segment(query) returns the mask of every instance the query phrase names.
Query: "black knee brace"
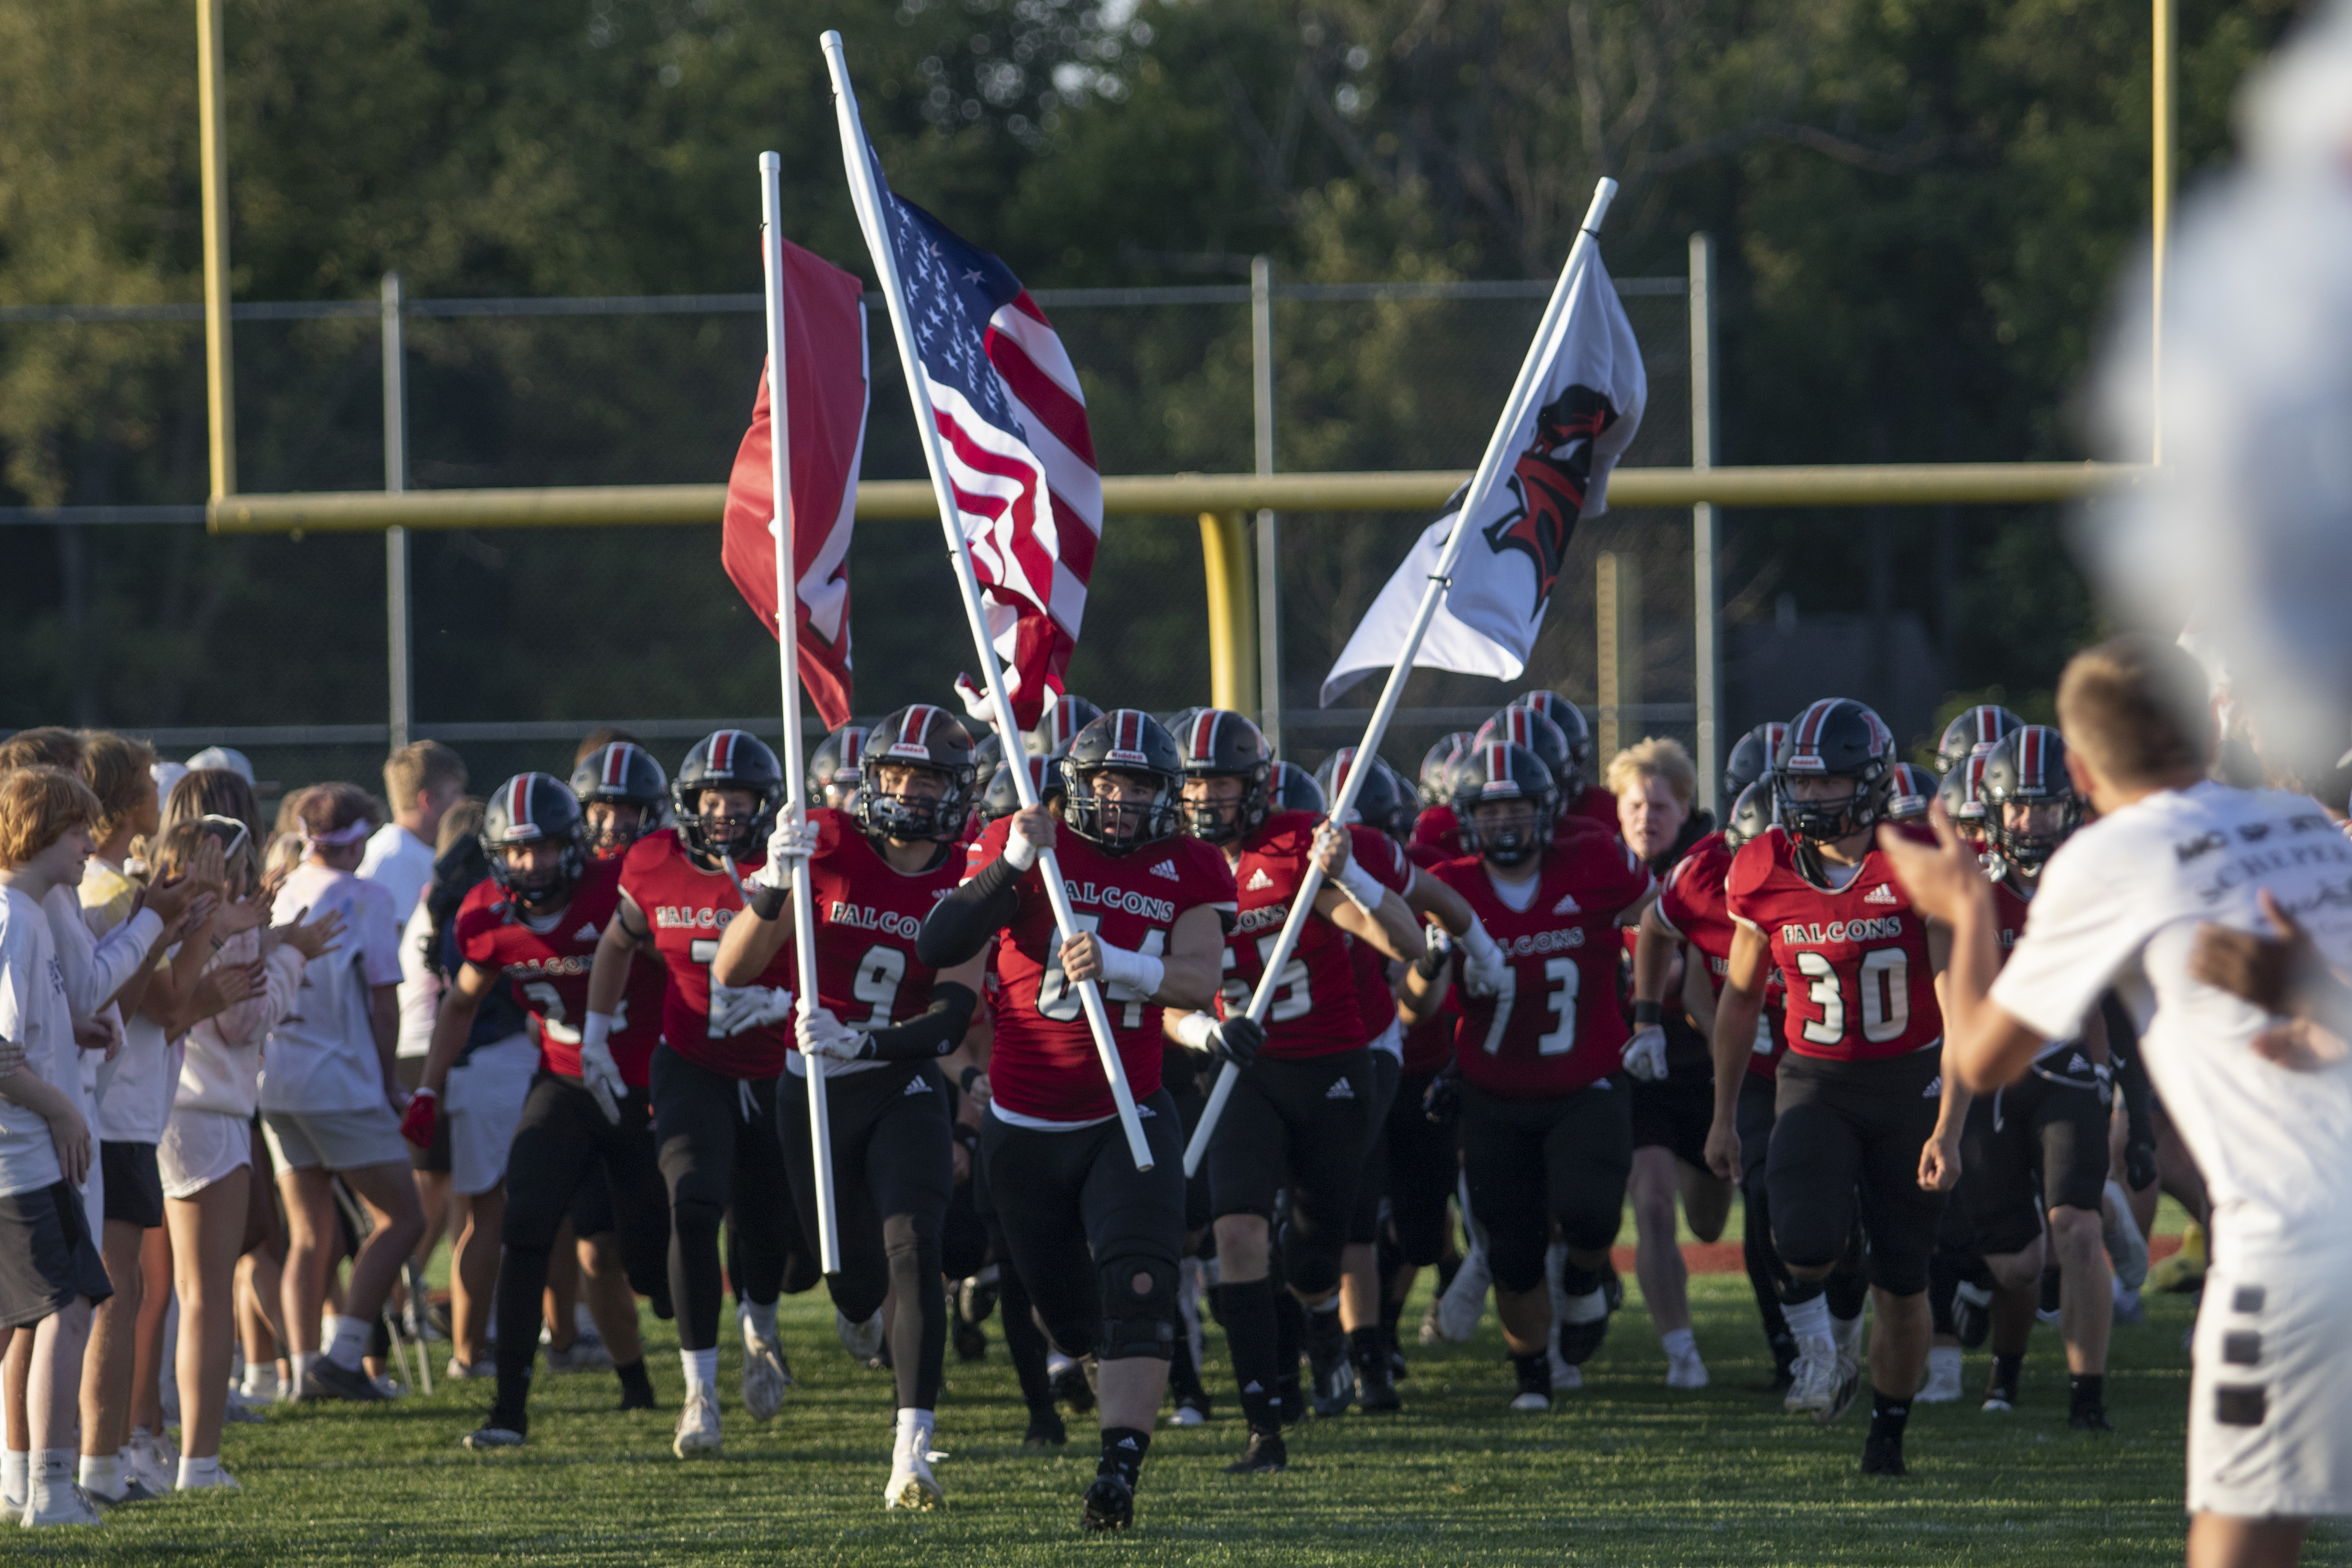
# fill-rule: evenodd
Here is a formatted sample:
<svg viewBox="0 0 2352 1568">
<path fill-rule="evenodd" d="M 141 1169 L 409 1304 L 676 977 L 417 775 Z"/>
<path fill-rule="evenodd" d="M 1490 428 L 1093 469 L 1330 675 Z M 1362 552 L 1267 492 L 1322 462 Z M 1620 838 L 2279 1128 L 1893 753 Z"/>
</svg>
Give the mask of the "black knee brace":
<svg viewBox="0 0 2352 1568">
<path fill-rule="evenodd" d="M 1148 1356 L 1166 1361 L 1172 1357 L 1178 1316 L 1178 1270 L 1174 1263 L 1154 1258 L 1131 1258 L 1110 1260 L 1100 1267 L 1099 1277 L 1104 1315 L 1098 1354 L 1104 1361 Z M 1138 1274 L 1149 1278 L 1149 1289 L 1139 1291 L 1133 1284 Z"/>
</svg>

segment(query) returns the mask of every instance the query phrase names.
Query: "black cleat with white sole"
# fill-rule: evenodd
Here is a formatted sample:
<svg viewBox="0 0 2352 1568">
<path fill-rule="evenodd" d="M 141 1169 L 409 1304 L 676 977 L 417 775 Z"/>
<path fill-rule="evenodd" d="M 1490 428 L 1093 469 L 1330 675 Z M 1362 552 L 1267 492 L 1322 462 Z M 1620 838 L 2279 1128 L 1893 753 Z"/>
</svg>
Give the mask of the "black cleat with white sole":
<svg viewBox="0 0 2352 1568">
<path fill-rule="evenodd" d="M 1134 1496 L 1132 1488 L 1119 1476 L 1101 1473 L 1096 1477 L 1085 1496 L 1080 1527 L 1090 1533 L 1123 1531 L 1132 1527 L 1134 1514 Z"/>
</svg>

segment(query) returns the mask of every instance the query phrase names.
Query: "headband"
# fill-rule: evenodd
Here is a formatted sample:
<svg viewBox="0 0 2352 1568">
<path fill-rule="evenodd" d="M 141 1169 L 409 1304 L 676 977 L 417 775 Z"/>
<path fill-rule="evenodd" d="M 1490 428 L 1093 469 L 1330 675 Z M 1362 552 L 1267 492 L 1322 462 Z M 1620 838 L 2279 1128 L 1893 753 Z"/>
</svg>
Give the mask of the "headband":
<svg viewBox="0 0 2352 1568">
<path fill-rule="evenodd" d="M 371 825 L 364 817 L 342 828 L 312 834 L 306 826 L 300 837 L 306 852 L 320 847 L 341 847 L 362 841 L 371 835 Z"/>
</svg>

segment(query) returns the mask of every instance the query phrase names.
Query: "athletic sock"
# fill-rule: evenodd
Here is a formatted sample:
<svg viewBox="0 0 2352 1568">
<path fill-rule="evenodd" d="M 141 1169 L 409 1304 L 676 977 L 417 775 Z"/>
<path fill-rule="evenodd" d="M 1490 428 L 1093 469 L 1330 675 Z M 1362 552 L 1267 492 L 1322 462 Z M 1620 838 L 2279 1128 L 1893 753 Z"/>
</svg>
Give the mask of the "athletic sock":
<svg viewBox="0 0 2352 1568">
<path fill-rule="evenodd" d="M 1225 1331 L 1244 1419 L 1252 1430 L 1280 1432 L 1284 1415 L 1279 1407 L 1277 1304 L 1275 1289 L 1269 1278 L 1240 1283 L 1220 1285 L 1219 1316 Z"/>
<path fill-rule="evenodd" d="M 275 1401 L 279 1395 L 279 1378 L 276 1365 L 266 1363 L 247 1363 L 238 1390 L 247 1399 L 256 1401 Z"/>
<path fill-rule="evenodd" d="M 1097 1476 L 1116 1476 L 1132 1491 L 1139 1486 L 1140 1468 L 1152 1439 L 1152 1433 L 1136 1428 L 1105 1426 L 1101 1432 L 1101 1449 Z"/>
<path fill-rule="evenodd" d="M 1668 1357 L 1676 1359 L 1696 1353 L 1696 1342 L 1695 1331 L 1689 1328 L 1667 1332 L 1662 1336 L 1662 1346 Z"/>
<path fill-rule="evenodd" d="M 123 1489 L 120 1475 L 119 1457 L 115 1455 L 97 1456 L 84 1456 L 80 1458 L 79 1467 L 79 1481 L 83 1489 L 100 1497 L 111 1500 L 120 1497 Z"/>
<path fill-rule="evenodd" d="M 1563 1314 L 1564 1322 L 1570 1324 L 1583 1324 L 1601 1321 L 1609 1315 L 1605 1290 L 1597 1284 L 1581 1293 L 1571 1289 L 1567 1292 Z M 1598 1278 L 1588 1274 L 1586 1278 Z"/>
<path fill-rule="evenodd" d="M 1872 1443 L 1890 1442 L 1899 1449 L 1903 1439 L 1912 1402 L 1909 1395 L 1898 1397 L 1881 1393 L 1874 1387 L 1872 1417 L 1869 1436 Z"/>
<path fill-rule="evenodd" d="M 1956 1381 L 1960 1375 L 1964 1353 L 1959 1346 L 1932 1346 L 1928 1353 L 1927 1364 L 1931 1378 L 1948 1366 L 1952 1376 Z"/>
<path fill-rule="evenodd" d="M 2023 1354 L 2007 1355 L 1995 1353 L 1991 1390 L 2013 1400 L 2021 1383 Z"/>
<path fill-rule="evenodd" d="M 748 1325 L 761 1340 L 773 1341 L 777 1338 L 776 1319 L 778 1302 L 772 1300 L 763 1304 L 745 1300 L 739 1301 L 739 1321 Z"/>
<path fill-rule="evenodd" d="M 1790 1330 L 1801 1346 L 1812 1341 L 1832 1338 L 1830 1308 L 1825 1297 L 1817 1293 L 1811 1300 L 1787 1303 L 1784 1307 L 1784 1314 Z"/>
<path fill-rule="evenodd" d="M 644 1407 L 651 1407 L 654 1395 L 644 1358 L 641 1354 L 637 1359 L 626 1363 L 616 1363 L 614 1370 L 623 1390 L 625 1400 L 634 1405 L 641 1402 Z"/>
<path fill-rule="evenodd" d="M 2069 1378 L 2070 1414 L 2090 1409 L 2104 1410 L 2104 1374 L 2074 1374 Z"/>
<path fill-rule="evenodd" d="M 1522 1394 L 1532 1393 L 1549 1398 L 1553 1391 L 1549 1351 L 1539 1351 L 1528 1355 L 1512 1357 L 1519 1390 Z"/>
<path fill-rule="evenodd" d="M 0 1495 L 17 1507 L 21 1507 L 26 1495 L 29 1468 L 29 1452 L 7 1449 L 0 1451 Z"/>
<path fill-rule="evenodd" d="M 1385 1370 L 1388 1364 L 1388 1352 L 1384 1335 L 1381 1326 L 1376 1325 L 1349 1330 L 1348 1337 L 1352 1360 L 1360 1372 L 1368 1375 Z"/>
<path fill-rule="evenodd" d="M 687 1384 L 688 1399 L 698 1393 L 716 1400 L 718 1350 L 714 1347 L 698 1351 L 682 1349 L 679 1352 Z"/>
<path fill-rule="evenodd" d="M 371 1320 L 333 1313 L 331 1318 L 331 1338 L 324 1352 L 327 1358 L 348 1370 L 360 1371 L 367 1349 L 371 1329 Z"/>
<path fill-rule="evenodd" d="M 319 1352 L 297 1352 L 292 1353 L 290 1358 L 295 1386 L 299 1392 L 307 1384 L 311 1368 L 321 1358 Z"/>
<path fill-rule="evenodd" d="M 28 1480 L 31 1485 L 44 1487 L 54 1492 L 71 1485 L 74 1481 L 77 1455 L 72 1448 L 49 1450 L 36 1450 L 31 1453 L 28 1468 Z"/>
<path fill-rule="evenodd" d="M 184 1489 L 209 1485 L 217 1479 L 220 1469 L 218 1456 L 203 1458 L 193 1458 L 183 1457 L 179 1461 L 177 1472 L 177 1488 Z"/>
</svg>

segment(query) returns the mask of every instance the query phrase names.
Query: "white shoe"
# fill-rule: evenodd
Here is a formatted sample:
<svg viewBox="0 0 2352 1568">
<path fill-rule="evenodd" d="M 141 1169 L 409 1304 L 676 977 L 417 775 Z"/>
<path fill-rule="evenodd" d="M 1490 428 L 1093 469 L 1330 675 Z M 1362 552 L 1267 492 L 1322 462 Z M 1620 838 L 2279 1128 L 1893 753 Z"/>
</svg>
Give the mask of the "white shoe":
<svg viewBox="0 0 2352 1568">
<path fill-rule="evenodd" d="M 1833 1339 L 1824 1336 L 1801 1341 L 1799 1356 L 1792 1368 L 1793 1381 L 1784 1399 L 1784 1409 L 1792 1412 L 1811 1412 L 1820 1415 L 1834 1404 L 1840 1355 Z"/>
<path fill-rule="evenodd" d="M 743 1358 L 740 1394 L 745 1413 L 756 1421 L 772 1419 L 781 1409 L 785 1391 L 795 1384 L 785 1363 L 780 1340 L 760 1337 L 747 1320 L 743 1326 Z"/>
<path fill-rule="evenodd" d="M 1580 1379 L 1580 1373 L 1577 1367 L 1566 1362 L 1558 1349 L 1557 1336 L 1547 1347 L 1548 1359 L 1554 1390 L 1558 1390 L 1568 1386 L 1570 1378 Z"/>
<path fill-rule="evenodd" d="M 1685 1354 L 1670 1356 L 1666 1380 L 1669 1389 L 1694 1390 L 1707 1387 L 1710 1376 L 1701 1357 L 1695 1348 Z"/>
<path fill-rule="evenodd" d="M 842 1343 L 853 1358 L 862 1363 L 871 1361 L 880 1353 L 884 1336 L 884 1319 L 878 1308 L 864 1323 L 854 1322 L 836 1310 L 836 1332 Z"/>
<path fill-rule="evenodd" d="M 121 1451 L 126 1471 L 142 1482 L 149 1489 L 161 1493 L 168 1492 L 175 1489 L 180 1453 L 168 1436 L 134 1434 Z"/>
<path fill-rule="evenodd" d="M 721 1439 L 719 1414 L 715 1398 L 709 1394 L 698 1392 L 688 1395 L 682 1407 L 674 1436 L 673 1452 L 681 1458 L 697 1454 L 715 1454 L 720 1452 Z"/>
<path fill-rule="evenodd" d="M 2125 1285 L 2120 1278 L 2110 1277 L 2114 1323 L 2126 1325 L 2138 1325 L 2146 1322 L 2146 1311 L 2140 1290 Z"/>
<path fill-rule="evenodd" d="M 1192 1427 L 1205 1425 L 1208 1419 L 1207 1415 L 1195 1405 L 1179 1404 L 1166 1420 L 1169 1426 L 1180 1427 Z"/>
<path fill-rule="evenodd" d="M 2145 1283 L 2149 1267 L 2148 1247 L 2129 1207 L 2127 1195 L 2120 1184 L 2111 1180 L 2106 1184 L 2103 1204 L 2103 1240 L 2110 1260 L 2114 1277 L 2118 1284 L 2136 1292 Z"/>
<path fill-rule="evenodd" d="M 944 1494 L 930 1468 L 925 1443 L 901 1441 L 898 1444 L 885 1496 L 886 1510 L 937 1510 L 945 1508 Z"/>
<path fill-rule="evenodd" d="M 1518 1394 L 1510 1403 L 1509 1408 L 1515 1412 L 1541 1413 L 1550 1409 L 1550 1400 L 1547 1395 L 1530 1391 Z"/>
<path fill-rule="evenodd" d="M 453 1355 L 446 1364 L 445 1376 L 451 1381 L 494 1379 L 497 1374 L 495 1360 L 488 1359 L 468 1364 Z"/>
<path fill-rule="evenodd" d="M 1563 1363 L 1556 1365 L 1553 1380 L 1553 1393 L 1557 1394 L 1580 1391 L 1584 1385 L 1580 1367 Z"/>
<path fill-rule="evenodd" d="M 1859 1363 L 1863 1358 L 1863 1344 L 1864 1328 L 1868 1313 L 1867 1298 L 1863 1310 L 1851 1320 L 1841 1319 L 1832 1315 L 1831 1319 L 1832 1341 L 1841 1354 Z"/>
<path fill-rule="evenodd" d="M 1492 1279 L 1484 1247 L 1473 1247 L 1447 1289 L 1438 1300 L 1436 1322 L 1439 1334 L 1449 1342 L 1465 1343 L 1475 1336 L 1484 1313 Z"/>
<path fill-rule="evenodd" d="M 1963 1395 L 1962 1353 L 1958 1347 L 1935 1347 L 1930 1349 L 1925 1378 L 1915 1401 L 1923 1404 L 1957 1403 Z"/>
<path fill-rule="evenodd" d="M 57 1486 L 41 1479 L 28 1480 L 28 1498 L 20 1521 L 26 1528 L 73 1525 L 96 1525 L 102 1522 L 102 1515 L 91 1496 L 75 1482 Z"/>
<path fill-rule="evenodd" d="M 240 1483 L 225 1470 L 216 1468 L 208 1478 L 194 1479 L 178 1483 L 175 1489 L 185 1491 L 202 1489 L 223 1489 L 234 1491 L 242 1489 Z"/>
</svg>

